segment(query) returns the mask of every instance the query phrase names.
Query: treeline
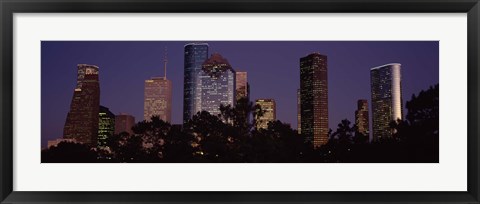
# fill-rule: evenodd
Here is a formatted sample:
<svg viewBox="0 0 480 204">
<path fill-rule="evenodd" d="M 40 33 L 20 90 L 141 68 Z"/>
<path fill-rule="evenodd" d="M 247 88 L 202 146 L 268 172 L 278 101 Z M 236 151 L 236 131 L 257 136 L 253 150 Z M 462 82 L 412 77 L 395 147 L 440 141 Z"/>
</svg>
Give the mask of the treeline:
<svg viewBox="0 0 480 204">
<path fill-rule="evenodd" d="M 304 138 L 288 125 L 278 120 L 270 123 L 267 129 L 258 129 L 254 128 L 263 112 L 259 107 L 246 100 L 239 100 L 235 107 L 225 106 L 220 108 L 221 114 L 215 116 L 205 112 L 198 113 L 182 127 L 175 126 L 165 122 L 156 117 L 152 117 L 151 121 L 143 121 L 136 124 L 132 129 L 134 134 L 123 133 L 109 137 L 107 141 L 107 147 L 101 148 L 91 148 L 82 144 L 63 142 L 54 147 L 42 151 L 42 162 L 51 163 L 100 162 L 165 163 L 193 163 L 198 162 L 219 163 L 296 163 L 325 162 L 362 163 L 439 162 L 439 89 L 438 84 L 425 91 L 421 91 L 418 95 L 413 95 L 406 105 L 408 113 L 404 121 L 392 121 L 391 127 L 394 132 L 393 137 L 373 142 L 369 142 L 368 136 L 363 135 L 356 131 L 356 127 L 347 120 L 342 120 L 335 131 L 330 130 L 328 143 L 315 150 L 310 143 L 304 142 Z M 249 114 L 253 115 L 253 124 L 247 120 Z"/>
</svg>

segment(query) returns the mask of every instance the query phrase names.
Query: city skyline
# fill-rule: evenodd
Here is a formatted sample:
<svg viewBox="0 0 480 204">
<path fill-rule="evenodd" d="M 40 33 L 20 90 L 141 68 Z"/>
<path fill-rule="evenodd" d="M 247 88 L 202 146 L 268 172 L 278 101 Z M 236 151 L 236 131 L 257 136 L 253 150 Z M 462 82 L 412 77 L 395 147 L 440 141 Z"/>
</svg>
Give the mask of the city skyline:
<svg viewBox="0 0 480 204">
<path fill-rule="evenodd" d="M 278 79 L 289 75 L 288 73 L 294 73 L 296 72 L 298 76 L 299 72 L 299 66 L 298 62 L 299 58 L 300 58 L 306 55 L 304 54 L 295 57 L 297 58 L 293 60 L 294 67 L 293 65 L 286 73 L 281 73 L 287 68 L 280 69 L 276 68 L 272 69 L 265 66 L 261 67 L 258 67 L 258 59 L 251 59 L 250 61 L 246 59 L 240 60 L 236 59 L 235 62 L 244 62 L 242 63 L 238 63 L 238 65 L 231 61 L 229 56 L 224 53 L 230 53 L 221 50 L 230 50 L 226 48 L 236 48 L 242 44 L 242 43 L 246 43 L 251 45 L 257 43 L 255 44 L 260 44 L 260 49 L 265 49 L 265 47 L 269 48 L 273 51 L 278 49 L 272 49 L 279 47 L 272 45 L 279 44 L 283 44 L 283 47 L 287 47 L 291 48 L 292 47 L 287 45 L 292 44 L 298 44 L 302 47 L 310 47 L 305 45 L 308 43 L 308 45 L 312 44 L 317 45 L 314 47 L 318 47 L 317 51 L 328 56 L 329 60 L 328 68 L 329 72 L 329 78 L 335 80 L 336 77 L 338 78 L 339 76 L 335 76 L 338 72 L 332 76 L 331 72 L 337 72 L 332 70 L 336 68 L 338 62 L 337 60 L 342 57 L 340 56 L 333 55 L 334 59 L 332 63 L 332 55 L 328 53 L 333 51 L 328 51 L 322 52 L 322 46 L 318 44 L 329 44 L 333 42 L 207 42 L 210 44 L 210 48 L 215 51 L 210 53 L 220 52 L 227 60 L 231 62 L 233 68 L 238 67 L 253 67 L 258 69 L 242 69 L 248 73 L 249 77 L 249 84 L 252 83 L 252 97 L 249 98 L 253 101 L 258 98 L 272 98 L 276 100 L 278 105 L 284 103 L 289 104 L 293 101 L 293 106 L 289 105 L 285 105 L 281 108 L 278 107 L 276 108 L 284 112 L 282 117 L 282 112 L 278 113 L 277 119 L 287 123 L 292 124 L 292 127 L 295 127 L 296 122 L 297 118 L 297 108 L 296 104 L 297 100 L 297 91 L 296 91 L 299 87 L 299 77 L 295 77 L 292 77 L 296 74 L 290 74 L 293 75 L 289 81 L 289 83 L 282 84 L 278 82 Z M 400 49 L 400 54 L 395 55 L 395 57 L 382 57 L 388 59 L 380 64 L 384 64 L 392 62 L 399 62 L 403 64 L 410 64 L 419 68 L 423 67 L 423 68 L 427 67 L 429 68 L 426 72 L 424 71 L 428 77 L 428 73 L 430 73 L 430 77 L 429 80 L 424 81 L 423 85 L 417 85 L 412 87 L 408 87 L 404 89 L 404 96 L 403 100 L 409 100 L 411 95 L 412 94 L 417 92 L 420 90 L 428 88 L 428 86 L 435 85 L 433 84 L 438 83 L 438 42 L 335 42 L 341 44 L 347 44 L 343 47 L 348 47 L 353 45 L 346 46 L 349 44 L 357 44 L 368 43 L 370 44 L 369 49 L 378 50 L 370 54 L 375 55 L 375 54 L 380 55 L 384 53 L 389 51 L 388 47 L 399 47 L 391 44 L 400 44 L 404 43 L 409 44 L 417 44 L 416 46 L 417 48 L 410 46 L 410 52 L 405 52 L 405 50 Z M 349 99 L 350 101 L 338 99 L 348 91 L 346 92 L 339 91 L 337 86 L 331 85 L 332 82 L 329 80 L 329 104 L 331 104 L 331 100 L 338 101 L 344 106 L 340 108 L 329 105 L 328 109 L 330 113 L 329 120 L 329 128 L 335 129 L 335 125 L 331 123 L 338 123 L 341 119 L 346 118 L 352 121 L 353 115 L 351 111 L 349 115 L 344 113 L 348 111 L 344 110 L 355 110 L 356 106 L 355 105 L 356 101 L 360 98 L 369 98 L 370 92 L 368 88 L 365 90 L 360 91 L 361 96 L 353 100 Z M 177 66 L 183 64 L 179 63 L 178 57 L 172 57 L 171 64 L 175 64 L 175 68 L 169 68 L 174 70 L 171 72 L 173 76 L 172 78 L 174 97 L 173 117 L 172 122 L 174 124 L 181 124 L 182 118 L 182 111 L 178 112 L 178 105 L 182 105 L 183 100 L 178 100 L 178 94 L 183 95 L 182 91 L 183 85 L 182 87 L 183 80 L 178 81 L 178 77 L 179 76 L 175 77 L 176 74 L 183 74 L 183 66 Z M 137 93 L 128 92 L 122 93 L 122 89 L 118 89 L 112 92 L 106 90 L 106 94 L 103 87 L 106 86 L 108 87 L 113 85 L 117 85 L 121 86 L 123 84 L 118 84 L 112 83 L 116 80 L 109 80 L 103 81 L 105 80 L 100 79 L 100 84 L 101 84 L 100 88 L 102 89 L 100 100 L 101 100 L 101 105 L 108 107 L 116 114 L 120 112 L 125 112 L 130 114 L 138 118 L 143 118 L 138 116 L 137 110 L 130 109 L 126 108 L 128 110 L 118 110 L 118 106 L 123 106 L 118 103 L 120 102 L 114 103 L 104 103 L 104 101 L 108 101 L 112 99 L 106 98 L 105 99 L 105 95 L 110 96 L 116 92 L 120 92 L 116 94 L 127 94 L 131 100 L 135 100 L 129 95 L 136 95 Z M 43 83 L 47 80 L 43 80 L 45 73 L 47 79 L 53 76 L 48 75 L 48 74 L 43 72 L 46 68 L 48 73 L 48 66 L 44 66 L 44 63 L 50 63 L 57 64 L 51 61 L 45 62 L 44 59 L 44 55 L 42 54 L 42 68 L 42 113 L 43 113 L 44 109 L 48 109 L 48 107 L 44 107 L 44 100 L 46 100 L 43 94 L 46 92 L 46 95 L 56 92 L 48 88 L 50 84 L 49 83 L 45 84 Z M 104 44 L 134 44 L 139 43 L 141 44 L 146 42 L 90 42 L 86 44 L 103 44 L 103 46 L 97 45 L 97 47 L 100 46 L 98 50 L 103 50 L 111 47 Z M 42 114 L 42 142 L 43 144 L 47 140 L 55 139 L 60 137 L 62 135 L 46 135 L 48 131 L 44 129 L 44 119 L 45 115 Z M 361 77 L 357 77 L 361 82 L 356 81 L 357 85 L 366 83 L 368 87 L 370 78 L 368 76 L 370 67 L 374 66 L 373 64 L 368 67 L 362 67 L 362 72 L 366 72 L 366 74 L 360 74 L 367 77 L 363 78 Z M 424 60 L 416 63 L 412 63 L 412 58 L 418 51 L 417 55 L 421 55 L 426 53 L 431 55 L 432 52 L 426 52 L 424 51 L 430 49 L 434 51 L 433 53 L 434 57 L 425 57 Z M 108 74 L 108 65 L 91 62 L 85 62 L 83 63 L 95 64 L 100 67 L 100 78 L 104 77 L 109 78 L 103 75 Z M 156 69 L 156 73 L 160 73 L 161 61 L 161 57 L 162 57 L 161 53 L 157 53 L 156 58 L 154 55 L 152 59 L 156 59 L 156 63 L 158 68 Z M 172 44 L 178 44 L 182 43 L 187 44 L 187 42 L 150 42 L 153 44 L 168 44 L 169 50 L 173 46 L 173 50 L 177 50 L 175 46 L 171 45 Z M 267 83 L 260 83 L 262 81 L 256 80 L 260 77 L 265 76 L 265 72 L 272 71 L 272 70 L 276 71 L 271 73 L 271 77 L 263 77 L 263 81 Z M 282 61 L 282 52 L 279 52 L 280 55 L 275 58 L 272 58 L 287 64 L 291 61 L 284 60 Z M 268 58 L 265 57 L 268 52 L 264 52 L 260 51 L 261 52 L 254 52 L 262 57 L 266 62 Z M 281 94 L 275 94 L 276 89 L 272 89 L 271 90 L 272 86 L 279 89 L 284 92 Z M 348 78 L 350 72 L 343 73 L 342 78 Z M 238 52 L 240 54 L 248 55 L 251 53 L 245 52 L 240 52 L 241 48 Z M 74 44 L 79 42 L 62 42 L 65 44 Z M 352 69 L 351 72 L 352 75 L 357 75 L 359 74 L 354 74 L 356 70 Z M 57 67 L 57 69 L 68 69 L 68 67 Z M 106 67 L 106 73 L 102 72 L 102 67 Z M 136 81 L 124 81 L 123 82 L 128 84 Z M 281 89 L 285 84 L 290 86 L 287 88 Z M 411 78 L 421 77 L 421 74 L 416 74 L 416 76 Z M 377 48 L 371 48 L 373 44 L 381 44 L 373 47 Z M 102 52 L 104 56 L 111 53 Z M 159 50 L 152 47 L 149 51 L 155 50 Z M 405 71 L 403 68 L 402 72 L 402 78 L 405 74 L 403 72 Z M 66 112 L 64 112 L 63 120 L 65 120 Z M 43 53 L 44 46 L 42 41 L 42 53 Z M 117 68 L 118 72 L 122 72 L 123 70 Z M 47 42 L 50 43 L 63 43 L 61 42 Z M 350 88 L 354 89 L 358 87 L 351 86 Z M 49 121 L 45 120 L 47 127 Z M 65 78 L 71 79 L 66 74 Z M 271 88 L 267 91 L 265 91 L 265 88 Z M 139 108 L 132 105 L 133 108 L 135 109 Z M 380 45 L 383 44 L 387 44 L 391 46 Z M 402 86 L 406 86 L 406 83 L 403 83 Z M 348 61 L 348 59 L 344 59 L 343 61 Z M 285 91 L 290 89 L 294 91 Z M 264 44 L 270 45 L 266 47 Z M 235 59 L 235 55 L 231 56 Z M 390 58 L 398 58 L 395 60 Z M 375 59 L 371 61 L 377 62 Z M 346 104 L 351 104 L 348 106 L 344 105 Z M 308 54 L 309 51 L 304 51 Z M 332 90 L 335 90 L 332 95 Z M 413 55 L 409 57 L 408 54 Z M 421 71 L 417 73 L 422 73 L 422 69 Z M 334 102 L 335 106 L 338 104 Z M 251 49 L 255 50 L 252 46 Z M 416 73 L 418 72 L 409 72 L 412 73 Z M 353 95 L 351 94 L 345 94 L 346 95 Z M 220 43 L 220 46 L 216 45 Z M 181 48 L 184 48 L 182 44 Z M 149 52 L 146 49 L 145 52 Z M 172 54 L 177 56 L 178 54 Z M 51 58 L 45 57 L 51 60 Z M 355 61 L 351 57 L 352 61 Z M 128 76 L 134 76 L 133 74 Z M 127 101 L 129 99 L 123 99 Z M 347 56 L 349 54 L 344 54 Z M 402 56 L 406 54 L 407 56 Z M 310 48 L 305 50 L 312 49 Z M 131 58 L 132 56 L 128 56 Z M 273 61 L 269 61 L 271 62 L 273 63 Z M 405 92 L 407 92 L 406 94 L 405 96 Z M 341 95 L 340 97 L 337 95 Z M 126 104 L 127 106 L 130 104 Z M 60 114 L 62 114 L 60 110 Z M 422 48 L 424 49 L 417 49 Z M 381 50 L 382 52 L 378 51 Z M 231 46 L 225 46 L 230 45 Z M 62 86 L 65 87 L 65 85 Z M 179 116 L 177 116 L 180 115 L 180 119 Z M 85 42 L 80 42 L 83 43 Z M 111 46 L 114 47 L 116 46 Z M 164 47 L 159 47 L 162 48 Z M 392 55 L 394 54 L 389 54 Z M 349 57 L 344 57 L 347 58 Z M 158 75 L 160 74 L 155 74 Z M 58 88 L 60 87 L 55 87 Z M 56 116 L 59 117 L 61 116 Z"/>
</svg>

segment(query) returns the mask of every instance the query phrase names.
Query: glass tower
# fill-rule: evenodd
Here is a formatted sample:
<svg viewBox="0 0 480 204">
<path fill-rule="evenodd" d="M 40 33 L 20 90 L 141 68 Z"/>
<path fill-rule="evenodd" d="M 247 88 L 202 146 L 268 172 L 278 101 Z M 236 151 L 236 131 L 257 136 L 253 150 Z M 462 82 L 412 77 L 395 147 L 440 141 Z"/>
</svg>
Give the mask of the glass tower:
<svg viewBox="0 0 480 204">
<path fill-rule="evenodd" d="M 208 57 L 208 53 L 209 45 L 206 43 L 189 43 L 184 46 L 184 92 L 183 115 L 183 120 L 185 124 L 196 113 L 195 109 L 196 110 L 200 109 L 201 105 L 200 101 L 201 97 L 201 84 L 199 78 L 200 72 L 202 69 L 202 65 Z"/>
<path fill-rule="evenodd" d="M 215 52 L 210 58 L 206 60 L 202 66 L 202 70 L 199 75 L 201 87 L 200 91 L 201 93 L 200 104 L 202 105 L 195 109 L 195 112 L 206 111 L 213 115 L 217 115 L 221 113 L 219 109 L 220 105 L 228 106 L 227 105 L 235 106 L 236 96 L 235 92 L 236 74 L 234 70 L 231 66 L 228 61 L 219 54 Z"/>
<path fill-rule="evenodd" d="M 63 135 L 63 139 L 73 139 L 77 142 L 97 147 L 98 127 L 100 99 L 99 76 L 98 78 L 99 69 L 97 65 L 77 64 L 77 84 L 74 90 L 69 112 L 68 112 L 64 128 Z"/>
<path fill-rule="evenodd" d="M 317 53 L 313 53 L 300 59 L 300 100 L 301 132 L 306 142 L 311 142 L 314 148 L 320 147 L 328 142 L 328 133 L 329 129 L 328 124 L 328 92 L 327 69 L 327 56 Z"/>
<path fill-rule="evenodd" d="M 401 74 L 401 64 L 394 63 L 384 65 L 372 68 L 370 72 L 371 76 L 371 93 L 373 120 L 372 119 L 373 140 L 376 141 L 382 138 L 388 138 L 392 136 L 393 131 L 390 127 L 390 122 L 394 121 L 398 119 L 402 119 L 403 111 L 402 105 Z"/>
</svg>

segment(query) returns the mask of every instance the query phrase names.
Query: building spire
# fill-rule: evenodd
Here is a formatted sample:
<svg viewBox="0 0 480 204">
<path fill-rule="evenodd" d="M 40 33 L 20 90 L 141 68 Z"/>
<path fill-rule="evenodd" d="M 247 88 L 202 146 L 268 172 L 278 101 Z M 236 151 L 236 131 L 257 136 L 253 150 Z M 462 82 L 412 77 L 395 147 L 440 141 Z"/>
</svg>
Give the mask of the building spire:
<svg viewBox="0 0 480 204">
<path fill-rule="evenodd" d="M 166 81 L 167 77 L 167 61 L 168 63 L 167 56 L 167 48 L 165 45 L 164 58 L 164 78 Z"/>
</svg>

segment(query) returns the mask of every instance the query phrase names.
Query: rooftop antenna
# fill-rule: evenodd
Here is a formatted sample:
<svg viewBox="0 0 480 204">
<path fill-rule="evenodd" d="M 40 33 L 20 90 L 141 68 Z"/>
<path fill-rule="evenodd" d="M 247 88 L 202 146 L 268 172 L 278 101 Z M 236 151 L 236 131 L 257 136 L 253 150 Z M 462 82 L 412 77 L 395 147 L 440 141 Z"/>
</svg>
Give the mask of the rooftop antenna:
<svg viewBox="0 0 480 204">
<path fill-rule="evenodd" d="M 167 56 L 167 48 L 165 45 L 164 58 L 164 78 L 166 81 L 167 77 L 167 71 L 166 73 L 167 67 L 167 61 L 168 63 Z"/>
</svg>

